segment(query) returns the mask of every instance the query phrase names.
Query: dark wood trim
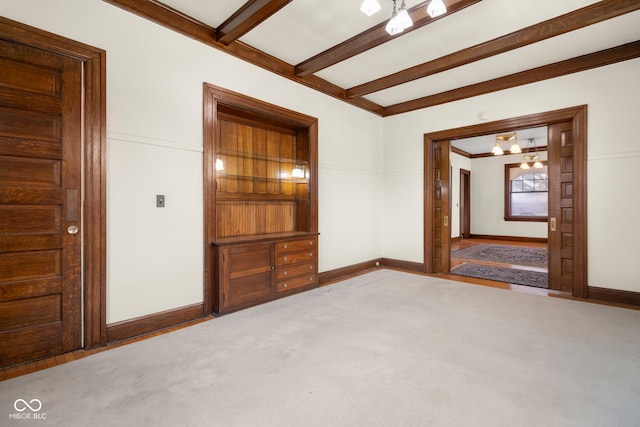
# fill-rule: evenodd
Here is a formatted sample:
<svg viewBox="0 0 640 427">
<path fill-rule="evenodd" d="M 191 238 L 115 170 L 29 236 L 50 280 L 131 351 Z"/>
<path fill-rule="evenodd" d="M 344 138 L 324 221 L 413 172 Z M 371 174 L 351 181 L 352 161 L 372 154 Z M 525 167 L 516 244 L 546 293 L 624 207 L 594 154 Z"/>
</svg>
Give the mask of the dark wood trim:
<svg viewBox="0 0 640 427">
<path fill-rule="evenodd" d="M 204 317 L 203 312 L 203 303 L 198 303 L 191 305 L 161 312 L 107 325 L 107 342 L 114 342 L 154 332 L 198 319 Z"/>
<path fill-rule="evenodd" d="M 292 0 L 249 0 L 216 29 L 217 40 L 226 45 L 238 39 L 274 14 L 287 4 Z"/>
<path fill-rule="evenodd" d="M 382 116 L 386 117 L 481 95 L 571 74 L 640 57 L 640 41 L 636 41 L 627 44 L 566 60 L 482 82 L 400 103 L 385 107 Z"/>
<path fill-rule="evenodd" d="M 473 155 L 465 151 L 455 147 L 452 144 L 451 149 L 452 153 L 455 153 L 464 157 L 469 158 L 473 158 Z"/>
<path fill-rule="evenodd" d="M 496 156 L 494 154 L 490 152 L 474 154 L 467 153 L 467 152 L 458 148 L 452 146 L 451 151 L 465 157 L 472 159 L 491 157 L 492 157 Z M 537 152 L 542 152 L 547 151 L 547 146 L 542 146 L 537 148 Z M 511 155 L 509 154 L 504 154 L 507 155 Z"/>
<path fill-rule="evenodd" d="M 387 258 L 382 258 L 382 262 L 381 265 L 385 268 L 395 269 L 409 272 L 420 273 L 424 273 L 424 264 L 416 262 L 393 259 Z"/>
<path fill-rule="evenodd" d="M 633 306 L 640 307 L 640 292 L 603 288 L 599 287 L 589 286 L 588 289 L 589 298 L 591 299 Z"/>
<path fill-rule="evenodd" d="M 486 42 L 453 53 L 436 59 L 345 90 L 349 98 L 360 97 L 375 92 L 458 67 L 560 35 L 640 9 L 640 3 L 635 0 L 605 0 L 511 33 Z"/>
<path fill-rule="evenodd" d="M 429 24 L 439 19 L 452 14 L 480 1 L 481 0 L 453 0 L 448 2 L 448 13 L 432 19 L 426 12 L 429 0 L 412 7 L 407 10 L 413 22 L 413 25 L 399 34 L 392 36 L 387 33 L 385 29 L 387 20 L 373 27 L 300 63 L 295 66 L 295 73 L 299 76 L 306 76 L 336 64 L 396 38 L 400 37 Z"/>
<path fill-rule="evenodd" d="M 422 263 L 385 258 L 379 258 L 323 272 L 319 274 L 319 284 L 322 286 L 370 272 L 377 269 L 386 268 L 399 270 L 416 273 L 422 273 L 424 268 Z"/>
<path fill-rule="evenodd" d="M 0 38 L 11 41 L 43 49 L 84 62 L 84 138 L 83 142 L 84 160 L 83 185 L 85 197 L 83 217 L 84 287 L 84 347 L 88 349 L 104 345 L 106 341 L 106 112 L 106 51 L 41 30 L 0 16 Z"/>
<path fill-rule="evenodd" d="M 429 133 L 424 135 L 425 170 L 424 177 L 424 240 L 425 272 L 432 273 L 431 248 L 434 236 L 431 230 L 433 226 L 433 216 L 430 212 L 433 198 L 433 174 L 428 173 L 433 167 L 431 156 L 427 155 L 436 141 L 457 139 L 512 131 L 523 128 L 549 125 L 554 123 L 571 122 L 573 127 L 574 140 L 573 165 L 574 212 L 573 235 L 573 273 L 572 296 L 582 298 L 588 298 L 587 258 L 588 260 L 587 228 L 587 105 L 574 107 L 502 120 Z"/>
<path fill-rule="evenodd" d="M 301 77 L 294 74 L 294 66 L 239 41 L 234 41 L 226 45 L 216 40 L 216 32 L 214 28 L 200 22 L 154 0 L 102 0 L 177 32 L 211 47 L 225 52 L 252 64 L 281 76 L 375 114 L 382 115 L 383 107 L 364 98 L 347 99 L 345 89 L 313 75 Z"/>
<path fill-rule="evenodd" d="M 472 234 L 470 238 L 477 239 L 483 239 L 503 241 L 519 242 L 540 243 L 548 243 L 548 239 L 546 238 L 529 237 L 517 236 L 506 236 L 488 235 Z"/>
<path fill-rule="evenodd" d="M 320 286 L 328 285 L 337 281 L 344 280 L 348 278 L 366 273 L 376 269 L 380 268 L 382 259 L 375 259 L 351 265 L 332 270 L 319 273 L 318 277 Z"/>
</svg>

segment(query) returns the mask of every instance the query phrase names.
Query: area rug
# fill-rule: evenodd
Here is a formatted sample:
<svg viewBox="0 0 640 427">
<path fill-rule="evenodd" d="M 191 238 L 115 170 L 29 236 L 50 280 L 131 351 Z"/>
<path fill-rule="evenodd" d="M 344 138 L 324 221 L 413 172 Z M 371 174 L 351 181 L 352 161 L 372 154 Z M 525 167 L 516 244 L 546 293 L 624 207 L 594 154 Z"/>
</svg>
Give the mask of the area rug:
<svg viewBox="0 0 640 427">
<path fill-rule="evenodd" d="M 451 270 L 451 274 L 497 281 L 515 284 L 525 285 L 543 288 L 548 288 L 548 274 L 541 272 L 531 271 L 500 267 L 482 265 L 470 263 L 465 263 L 455 267 Z"/>
<path fill-rule="evenodd" d="M 534 248 L 505 245 L 487 244 L 478 244 L 467 248 L 458 250 L 451 253 L 452 258 L 492 261 L 508 264 L 544 268 L 548 266 L 548 253 L 546 248 Z"/>
</svg>

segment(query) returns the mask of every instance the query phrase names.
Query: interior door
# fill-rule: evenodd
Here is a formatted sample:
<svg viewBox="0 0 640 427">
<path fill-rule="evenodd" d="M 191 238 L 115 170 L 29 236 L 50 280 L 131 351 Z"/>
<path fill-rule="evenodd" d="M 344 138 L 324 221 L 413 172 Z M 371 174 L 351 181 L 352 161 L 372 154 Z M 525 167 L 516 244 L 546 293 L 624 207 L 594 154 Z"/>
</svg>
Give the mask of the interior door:
<svg viewBox="0 0 640 427">
<path fill-rule="evenodd" d="M 435 141 L 433 144 L 433 171 L 434 177 L 433 202 L 433 246 L 432 250 L 433 262 L 433 273 L 449 273 L 450 267 L 450 193 L 449 189 L 450 183 L 450 141 L 446 141 Z"/>
<path fill-rule="evenodd" d="M 549 213 L 548 228 L 549 262 L 549 289 L 571 292 L 573 291 L 573 272 L 574 212 L 573 188 L 574 180 L 573 160 L 574 146 L 572 121 L 553 124 L 548 126 L 549 186 Z"/>
<path fill-rule="evenodd" d="M 0 164 L 0 366 L 7 366 L 71 351 L 82 346 L 81 321 L 81 107 L 82 64 L 78 61 L 39 49 L 0 40 Z"/>
</svg>

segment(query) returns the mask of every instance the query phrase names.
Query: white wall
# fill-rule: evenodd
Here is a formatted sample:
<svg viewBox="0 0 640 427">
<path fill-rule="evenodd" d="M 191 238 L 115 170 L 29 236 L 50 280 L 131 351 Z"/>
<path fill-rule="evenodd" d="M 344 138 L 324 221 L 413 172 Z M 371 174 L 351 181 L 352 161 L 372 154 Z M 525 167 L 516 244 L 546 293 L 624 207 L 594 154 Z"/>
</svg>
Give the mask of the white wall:
<svg viewBox="0 0 640 427">
<path fill-rule="evenodd" d="M 200 302 L 203 291 L 202 121 L 202 83 L 207 82 L 319 118 L 319 270 L 324 271 L 376 258 L 381 256 L 382 118 L 275 75 L 98 0 L 23 0 L 0 2 L 2 16 L 107 50 L 107 124 L 108 202 L 107 322 L 111 323 Z M 166 195 L 166 208 L 155 207 L 155 194 Z"/>
<path fill-rule="evenodd" d="M 633 268 L 640 256 L 640 247 L 634 243 L 640 239 L 640 203 L 635 186 L 640 180 L 640 169 L 633 165 L 640 160 L 640 148 L 634 136 L 637 132 L 638 99 L 640 99 L 640 58 L 588 71 L 387 118 L 384 122 L 384 142 L 385 164 L 383 253 L 387 257 L 422 262 L 423 254 L 421 242 L 423 234 L 421 192 L 423 141 L 423 133 L 449 129 L 480 123 L 479 112 L 488 112 L 490 120 L 499 120 L 580 105 L 588 104 L 588 279 L 589 285 L 640 292 L 640 270 Z M 412 173 L 401 176 L 397 174 L 408 165 Z M 417 189 L 409 193 L 406 188 Z"/>
</svg>

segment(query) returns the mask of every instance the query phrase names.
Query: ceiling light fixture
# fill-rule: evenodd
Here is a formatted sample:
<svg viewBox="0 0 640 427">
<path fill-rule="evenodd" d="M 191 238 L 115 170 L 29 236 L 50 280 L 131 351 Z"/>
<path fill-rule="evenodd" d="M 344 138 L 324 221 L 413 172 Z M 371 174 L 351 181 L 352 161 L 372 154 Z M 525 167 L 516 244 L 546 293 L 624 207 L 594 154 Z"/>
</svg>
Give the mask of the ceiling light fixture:
<svg viewBox="0 0 640 427">
<path fill-rule="evenodd" d="M 431 18 L 434 18 L 442 15 L 446 13 L 447 11 L 446 5 L 444 4 L 442 0 L 431 0 L 431 1 L 427 7 L 427 12 Z"/>
<path fill-rule="evenodd" d="M 492 152 L 493 155 L 503 155 L 504 153 L 498 141 L 496 141 L 496 142 L 491 152 Z"/>
<path fill-rule="evenodd" d="M 505 154 L 501 147 L 501 142 L 504 141 L 508 142 L 511 141 L 511 145 L 508 151 L 512 154 L 518 154 L 522 152 L 521 148 L 517 142 L 517 134 L 514 132 L 509 134 L 497 135 L 496 138 L 496 142 L 494 147 L 491 152 L 495 155 L 500 155 Z"/>
<path fill-rule="evenodd" d="M 378 1 L 376 0 L 364 0 L 360 8 L 360 9 L 365 15 L 370 16 L 371 16 L 380 11 L 381 7 Z"/>
<path fill-rule="evenodd" d="M 528 144 L 526 148 L 526 152 L 523 156 L 523 161 L 520 166 L 521 169 L 529 169 L 530 167 L 529 162 L 533 162 L 533 166 L 536 170 L 544 167 L 537 154 L 537 146 L 534 138 L 530 138 L 528 141 Z M 533 144 L 534 148 L 534 152 L 529 154 L 529 146 Z"/>
<path fill-rule="evenodd" d="M 399 9 L 396 6 L 396 0 L 393 0 L 393 8 L 392 15 L 385 28 L 385 29 L 390 35 L 394 35 L 400 33 L 414 24 L 407 10 L 405 0 L 403 0 Z M 446 6 L 442 0 L 431 0 L 427 7 L 427 12 L 431 18 L 437 17 L 447 12 Z M 378 0 L 364 0 L 361 5 L 360 10 L 369 17 L 381 10 L 381 6 Z"/>
</svg>

